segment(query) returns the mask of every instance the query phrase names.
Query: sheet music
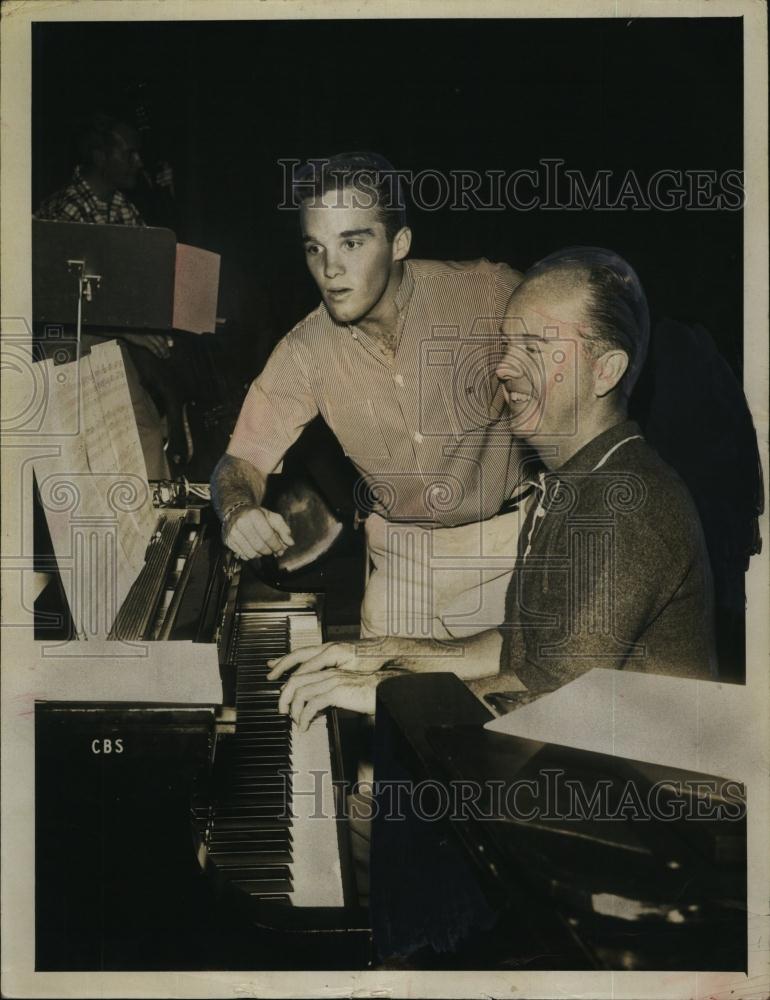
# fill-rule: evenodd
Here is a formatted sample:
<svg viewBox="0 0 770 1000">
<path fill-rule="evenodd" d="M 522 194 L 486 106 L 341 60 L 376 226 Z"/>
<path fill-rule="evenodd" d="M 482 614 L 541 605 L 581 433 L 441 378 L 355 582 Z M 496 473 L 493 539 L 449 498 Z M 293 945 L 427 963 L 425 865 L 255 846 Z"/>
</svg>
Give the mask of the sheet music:
<svg viewBox="0 0 770 1000">
<path fill-rule="evenodd" d="M 54 366 L 52 361 L 43 362 L 50 391 L 44 433 L 59 453 L 35 459 L 35 472 L 61 579 L 77 634 L 82 639 L 107 638 L 118 611 L 143 566 L 146 550 L 156 522 L 120 350 L 115 341 L 94 348 L 91 355 L 66 365 Z"/>
<path fill-rule="evenodd" d="M 97 389 L 102 412 L 107 425 L 117 461 L 117 471 L 135 477 L 147 484 L 147 474 L 120 348 L 115 340 L 91 347 L 90 363 Z M 150 493 L 148 488 L 143 496 L 137 497 L 138 505 L 133 512 L 147 536 L 147 542 L 155 526 L 155 517 Z"/>
<path fill-rule="evenodd" d="M 132 408 L 127 418 L 116 421 L 115 412 L 125 413 L 125 402 L 121 398 L 121 389 L 128 393 L 124 375 L 121 382 L 122 359 L 116 342 L 110 342 L 104 347 L 115 347 L 118 359 L 110 358 L 105 369 L 110 373 L 104 378 L 105 367 L 97 352 L 97 379 L 90 354 L 80 360 L 80 369 L 83 421 L 88 467 L 103 494 L 102 509 L 116 512 L 119 526 L 118 541 L 122 554 L 135 574 L 142 568 L 149 539 L 155 527 L 156 517 L 152 506 L 142 458 L 141 467 L 122 466 L 120 455 L 123 461 L 136 461 L 132 436 L 138 437 Z M 122 499 L 114 490 L 123 490 Z"/>
<path fill-rule="evenodd" d="M 623 757 L 746 780 L 755 763 L 759 721 L 753 721 L 746 687 L 679 677 L 595 668 L 563 687 L 492 721 L 484 727 L 490 731 Z"/>
</svg>

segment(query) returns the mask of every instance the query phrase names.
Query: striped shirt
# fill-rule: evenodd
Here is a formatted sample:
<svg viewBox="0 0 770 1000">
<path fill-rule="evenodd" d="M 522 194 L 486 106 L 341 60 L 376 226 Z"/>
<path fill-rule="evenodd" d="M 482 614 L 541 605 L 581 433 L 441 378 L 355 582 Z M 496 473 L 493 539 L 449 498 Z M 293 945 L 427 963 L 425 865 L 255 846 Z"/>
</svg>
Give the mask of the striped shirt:
<svg viewBox="0 0 770 1000">
<path fill-rule="evenodd" d="M 227 453 L 250 462 L 266 475 L 278 469 L 283 456 L 305 427 L 319 412 L 361 474 L 358 504 L 391 520 L 449 526 L 484 520 L 495 514 L 521 480 L 522 446 L 511 437 L 510 419 L 494 372 L 500 351 L 500 324 L 510 295 L 522 278 L 508 266 L 481 260 L 470 262 L 406 261 L 396 300 L 401 334 L 395 357 L 386 357 L 374 339 L 356 326 L 335 322 L 322 303 L 279 342 L 261 373 L 249 389 Z"/>
<path fill-rule="evenodd" d="M 35 218 L 44 221 L 55 221 L 107 225 L 145 226 L 144 221 L 135 206 L 119 191 L 114 191 L 108 203 L 100 199 L 83 177 L 79 167 L 76 167 L 70 184 L 43 201 L 35 214 Z"/>
</svg>

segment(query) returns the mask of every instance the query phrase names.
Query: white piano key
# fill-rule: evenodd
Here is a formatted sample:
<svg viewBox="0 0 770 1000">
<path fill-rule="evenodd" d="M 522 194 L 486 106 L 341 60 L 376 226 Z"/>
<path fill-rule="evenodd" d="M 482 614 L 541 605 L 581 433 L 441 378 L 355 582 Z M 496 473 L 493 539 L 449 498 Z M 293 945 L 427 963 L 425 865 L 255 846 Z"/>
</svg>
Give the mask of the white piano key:
<svg viewBox="0 0 770 1000">
<path fill-rule="evenodd" d="M 332 778 L 327 718 L 319 715 L 304 734 L 292 724 L 292 752 L 293 788 L 292 811 L 296 818 L 292 821 L 293 841 L 293 862 L 291 866 L 294 889 L 291 898 L 293 905 L 310 907 L 325 906 L 340 907 L 344 904 Z M 290 614 L 290 650 L 321 643 L 320 624 L 315 614 Z"/>
</svg>

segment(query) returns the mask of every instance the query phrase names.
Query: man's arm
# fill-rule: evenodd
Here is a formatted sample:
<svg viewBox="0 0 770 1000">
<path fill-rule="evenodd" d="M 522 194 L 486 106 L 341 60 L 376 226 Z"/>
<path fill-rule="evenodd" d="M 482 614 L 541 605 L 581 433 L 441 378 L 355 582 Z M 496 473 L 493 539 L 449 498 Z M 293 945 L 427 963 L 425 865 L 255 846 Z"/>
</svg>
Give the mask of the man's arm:
<svg viewBox="0 0 770 1000">
<path fill-rule="evenodd" d="M 299 361 L 287 337 L 276 346 L 263 371 L 253 383 L 245 399 L 226 453 L 215 468 L 211 482 L 213 504 L 223 523 L 223 540 L 239 557 L 247 559 L 270 554 L 280 555 L 294 542 L 289 529 L 281 515 L 262 507 L 267 477 L 278 468 L 284 455 L 305 427 L 319 412 L 305 368 Z"/>
<path fill-rule="evenodd" d="M 353 643 L 328 643 L 318 646 L 306 647 L 269 662 L 272 668 L 268 676 L 275 680 L 294 668 L 294 676 L 317 672 L 331 667 L 348 673 L 371 674 L 386 666 L 417 673 L 440 672 L 452 672 L 462 679 L 469 680 L 496 675 L 499 669 L 502 638 L 497 629 L 485 631 L 469 638 L 445 641 L 394 636 L 360 640 Z"/>
<path fill-rule="evenodd" d="M 271 554 L 280 555 L 294 542 L 288 525 L 280 515 L 261 506 L 265 491 L 267 476 L 246 460 L 225 454 L 216 466 L 211 479 L 211 495 L 213 505 L 222 522 L 223 541 L 240 558 L 247 559 Z"/>
</svg>

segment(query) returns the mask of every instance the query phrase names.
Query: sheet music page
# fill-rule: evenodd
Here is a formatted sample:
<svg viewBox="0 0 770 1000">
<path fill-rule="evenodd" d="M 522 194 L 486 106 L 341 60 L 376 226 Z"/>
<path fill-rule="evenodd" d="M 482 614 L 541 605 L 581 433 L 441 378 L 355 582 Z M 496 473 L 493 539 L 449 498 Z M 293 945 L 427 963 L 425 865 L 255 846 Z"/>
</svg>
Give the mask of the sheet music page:
<svg viewBox="0 0 770 1000">
<path fill-rule="evenodd" d="M 89 470 L 84 427 L 84 413 L 78 364 L 74 362 L 56 367 L 51 359 L 37 363 L 45 369 L 45 381 L 49 386 L 49 405 L 46 409 L 42 431 L 53 447 L 47 455 L 35 458 L 34 465 L 41 503 L 45 514 L 61 579 L 77 634 L 83 637 L 88 629 L 87 624 L 99 619 L 91 587 L 83 587 L 78 565 L 82 563 L 82 534 L 78 529 L 79 523 L 92 523 L 95 512 L 101 511 L 101 500 L 96 483 Z M 90 533 L 92 544 L 95 538 L 93 529 Z"/>
<path fill-rule="evenodd" d="M 131 436 L 137 427 L 133 419 L 117 419 L 114 404 L 119 399 L 118 414 L 125 415 L 125 405 L 120 399 L 123 387 L 127 391 L 122 361 L 118 347 L 118 360 L 111 362 L 115 372 L 106 379 L 97 353 L 97 368 L 100 378 L 98 384 L 94 374 L 91 354 L 82 358 L 80 364 L 83 422 L 87 461 L 100 494 L 101 509 L 114 511 L 118 524 L 118 540 L 123 557 L 135 576 L 144 564 L 146 550 L 157 519 L 150 500 L 150 492 L 146 479 L 139 470 L 121 470 L 118 453 L 133 455 Z M 105 347 L 117 346 L 114 341 Z M 133 411 L 129 409 L 129 417 L 133 418 Z"/>
<path fill-rule="evenodd" d="M 116 615 L 143 566 L 146 548 L 156 525 L 120 350 L 114 341 L 97 353 L 94 366 L 92 356 L 81 357 L 80 362 L 55 367 L 50 360 L 43 363 L 51 390 L 45 418 L 45 432 L 59 453 L 34 460 L 41 502 L 48 523 L 59 572 L 76 629 L 80 638 L 106 638 Z"/>
<path fill-rule="evenodd" d="M 147 475 L 120 347 L 116 340 L 93 346 L 90 356 L 90 364 L 99 397 L 99 402 L 116 458 L 118 471 L 138 482 L 147 483 Z M 142 531 L 146 533 L 146 545 L 154 528 L 156 519 L 149 489 L 139 494 L 130 509 Z"/>
<path fill-rule="evenodd" d="M 565 686 L 486 724 L 485 728 L 493 732 L 686 769 L 703 771 L 745 780 L 750 772 L 757 733 L 749 721 L 748 694 L 743 686 L 669 676 L 594 668 Z"/>
</svg>

